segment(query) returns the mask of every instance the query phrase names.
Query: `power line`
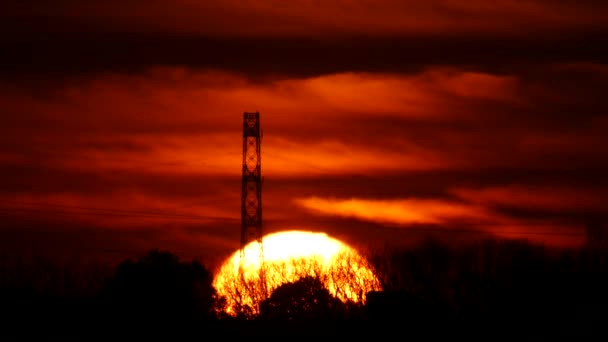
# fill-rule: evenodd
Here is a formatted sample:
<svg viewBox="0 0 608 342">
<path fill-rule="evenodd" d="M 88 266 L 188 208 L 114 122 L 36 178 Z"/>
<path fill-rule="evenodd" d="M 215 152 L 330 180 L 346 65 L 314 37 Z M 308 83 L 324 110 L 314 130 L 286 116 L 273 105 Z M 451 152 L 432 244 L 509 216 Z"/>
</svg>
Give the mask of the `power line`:
<svg viewBox="0 0 608 342">
<path fill-rule="evenodd" d="M 78 216 L 78 215 L 101 216 L 128 217 L 155 218 L 159 219 L 164 218 L 164 219 L 185 220 L 203 221 L 216 220 L 220 220 L 224 221 L 229 220 L 231 221 L 236 219 L 221 217 L 208 216 L 162 215 L 151 215 L 130 213 L 110 212 L 101 213 L 103 212 L 85 211 L 70 211 L 48 210 L 33 208 L 0 208 L 0 212 L 9 213 L 29 213 L 48 214 L 71 215 Z"/>
<path fill-rule="evenodd" d="M 111 208 L 103 208 L 87 207 L 68 205 L 49 203 L 35 202 L 31 202 L 13 201 L 0 199 L 0 202 L 22 205 L 31 206 L 57 207 L 60 208 L 73 209 L 93 211 L 131 215 L 131 214 L 135 215 L 158 216 L 164 217 L 179 218 L 203 218 L 207 217 L 212 218 L 220 218 L 218 217 L 206 216 L 190 215 L 177 213 L 159 212 L 131 211 L 127 210 L 123 210 Z"/>
<path fill-rule="evenodd" d="M 402 226 L 413 225 L 417 226 L 424 225 L 438 225 L 438 224 L 454 226 L 515 226 L 513 225 L 522 226 L 553 226 L 563 224 L 571 225 L 572 224 L 580 224 L 580 220 L 555 220 L 531 221 L 507 222 L 497 223 L 499 222 L 483 222 L 461 221 L 457 221 L 456 220 L 452 221 L 439 223 L 414 223 L 406 224 L 384 223 L 390 225 Z"/>
<path fill-rule="evenodd" d="M 92 251 L 110 253 L 116 254 L 131 255 L 146 253 L 151 248 L 131 248 L 127 249 L 123 248 L 112 248 L 102 247 L 86 246 L 75 244 L 69 244 L 71 245 L 62 246 L 62 250 L 65 251 L 65 249 L 72 250 L 77 250 Z M 0 264 L 7 261 L 2 261 L 1 257 L 6 255 L 6 250 L 0 246 Z M 54 250 L 52 247 L 47 250 Z"/>
<path fill-rule="evenodd" d="M 490 234 L 494 232 L 486 230 L 464 229 L 438 228 L 406 228 L 405 231 L 427 232 L 431 232 L 460 233 L 473 233 L 477 234 L 481 233 Z M 506 235 L 529 235 L 552 236 L 564 236 L 579 237 L 584 234 L 571 233 L 557 232 L 534 232 L 529 230 L 527 231 L 506 231 L 500 232 Z M 507 226 L 507 224 L 494 224 L 496 225 L 487 224 L 487 226 L 493 226 L 498 227 L 503 226 Z M 509 226 L 517 226 L 517 224 L 509 224 Z"/>
<path fill-rule="evenodd" d="M 70 209 L 83 209 L 88 211 L 60 210 L 52 210 L 36 208 L 0 208 L 0 212 L 9 213 L 32 213 L 47 214 L 70 215 L 112 216 L 117 217 L 135 217 L 152 218 L 179 219 L 199 221 L 220 220 L 237 221 L 237 218 L 231 218 L 212 216 L 186 215 L 180 214 L 152 212 L 131 211 L 103 208 L 82 207 L 47 203 L 19 202 L 7 201 L 0 200 L 0 202 L 5 202 L 32 205 L 42 205 Z M 398 226 L 405 231 L 410 232 L 433 232 L 456 233 L 492 233 L 491 231 L 478 229 L 454 229 L 452 228 L 414 227 Z M 521 226 L 525 225 L 532 226 L 552 226 L 560 223 L 559 222 L 549 223 L 529 223 L 525 224 L 511 223 L 484 223 L 474 222 L 462 223 L 455 222 L 453 223 L 447 223 L 446 226 L 486 226 L 490 227 Z M 502 232 L 511 235 L 528 235 L 551 236 L 564 236 L 579 237 L 583 234 L 559 232 L 536 232 L 528 230 L 526 231 L 514 231 Z"/>
<path fill-rule="evenodd" d="M 111 208 L 88 207 L 42 202 L 14 201 L 0 198 L 0 202 L 20 205 L 33 206 L 56 207 L 61 208 L 104 212 L 131 215 L 135 215 L 156 216 L 176 218 L 194 218 L 198 219 L 205 218 L 212 218 L 221 219 L 221 217 L 193 215 L 158 211 L 153 212 L 149 211 L 136 211 Z M 452 221 L 444 223 L 411 223 L 410 226 L 431 225 L 436 225 L 440 224 L 454 226 L 553 226 L 561 224 L 572 224 L 581 223 L 577 220 L 545 220 L 540 222 L 537 221 L 501 223 L 493 222 Z M 408 226 L 408 224 L 401 224 L 389 223 L 388 226 Z M 194 203 L 186 207 L 198 205 Z"/>
<path fill-rule="evenodd" d="M 145 161 L 129 159 L 120 159 L 104 157 L 94 157 L 82 154 L 73 154 L 54 152 L 29 151 L 27 154 L 8 153 L 20 157 L 49 157 L 55 159 L 65 158 L 65 160 L 77 160 L 79 159 L 90 160 L 112 162 L 128 164 L 142 165 L 175 166 L 191 166 L 212 165 L 209 161 L 192 162 L 178 161 L 167 162 L 157 161 Z M 219 156 L 228 156 L 241 159 L 243 157 L 237 153 L 229 152 L 216 155 Z M 262 157 L 267 156 L 271 157 L 277 155 L 273 153 L 263 152 Z"/>
<path fill-rule="evenodd" d="M 20 157 L 28 157 L 32 158 L 41 157 L 48 157 L 54 159 L 75 160 L 82 160 L 103 161 L 108 162 L 123 163 L 127 165 L 143 165 L 148 166 L 152 165 L 163 166 L 193 166 L 210 165 L 210 163 L 206 161 L 197 162 L 171 161 L 173 162 L 151 161 L 145 161 L 129 159 L 121 159 L 102 157 L 93 157 L 82 154 L 72 154 L 52 152 L 43 152 L 37 151 L 35 152 L 31 151 L 26 154 L 21 154 L 11 153 L 14 155 Z"/>
<path fill-rule="evenodd" d="M 176 213 L 131 211 L 117 209 L 84 207 L 47 203 L 15 202 L 0 200 L 1 202 L 32 206 L 41 206 L 80 210 L 87 210 L 85 211 L 74 211 L 42 210 L 38 208 L 0 208 L 3 212 L 25 212 L 70 215 L 87 215 L 108 216 L 162 218 L 173 219 L 200 220 L 237 220 L 228 218 L 208 216 L 189 215 Z M 126 159 L 98 158 L 84 155 L 71 155 L 63 153 L 34 152 L 34 154 L 56 157 L 67 157 L 73 159 L 81 159 L 118 162 L 133 165 L 163 165 L 172 166 L 185 165 L 189 166 L 198 165 L 208 165 L 207 162 L 196 163 L 174 162 L 155 162 L 153 161 L 145 162 Z M 564 222 L 528 222 L 506 223 L 458 222 L 455 221 L 445 224 L 449 226 L 490 226 L 494 227 L 509 226 L 552 226 L 566 223 Z M 443 228 L 416 228 L 408 227 L 407 231 L 422 231 L 427 232 L 432 231 L 451 232 L 474 233 L 487 232 L 482 230 L 459 229 Z M 576 236 L 580 236 L 580 234 L 575 234 L 552 232 L 506 232 L 510 234 L 541 235 Z M 226 153 L 222 156 L 232 156 L 236 158 L 242 158 L 236 153 Z M 261 157 L 268 156 L 278 156 L 273 153 L 264 152 Z M 572 224 L 572 222 L 568 222 L 565 224 Z"/>
</svg>

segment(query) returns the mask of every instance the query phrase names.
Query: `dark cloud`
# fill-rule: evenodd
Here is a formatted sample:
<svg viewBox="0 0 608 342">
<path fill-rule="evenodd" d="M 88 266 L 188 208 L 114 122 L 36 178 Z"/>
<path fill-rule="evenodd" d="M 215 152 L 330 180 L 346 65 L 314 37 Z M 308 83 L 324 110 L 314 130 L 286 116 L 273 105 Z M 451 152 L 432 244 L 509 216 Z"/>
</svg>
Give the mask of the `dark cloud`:
<svg viewBox="0 0 608 342">
<path fill-rule="evenodd" d="M 608 57 L 606 31 L 589 34 L 575 34 L 550 38 L 509 40 L 502 38 L 440 35 L 434 36 L 379 37 L 327 40 L 292 38 L 220 38 L 191 35 L 103 33 L 99 34 L 34 35 L 30 36 L 21 35 L 6 39 L 2 43 L 3 51 L 0 72 L 9 77 L 42 77 L 62 77 L 84 73 L 112 72 L 125 73 L 137 73 L 156 66 L 181 66 L 204 69 L 218 69 L 242 73 L 252 78 L 301 77 L 353 71 L 368 72 L 390 72 L 411 73 L 435 66 L 451 66 L 466 70 L 500 73 L 511 73 L 545 63 L 567 63 L 572 62 L 607 63 Z"/>
<path fill-rule="evenodd" d="M 509 72 L 524 65 L 552 62 L 606 62 L 606 5 L 597 1 L 559 1 L 539 0 L 516 4 L 509 0 L 494 1 L 491 7 L 482 1 L 459 2 L 436 0 L 429 2 L 385 0 L 312 4 L 308 1 L 293 1 L 288 5 L 278 1 L 166 1 L 63 1 L 29 1 L 3 5 L 0 17 L 3 55 L 0 72 L 14 76 L 26 73 L 40 77 L 43 72 L 59 77 L 87 72 L 136 72 L 158 65 L 220 69 L 245 73 L 256 79 L 276 74 L 293 77 L 352 71 L 381 72 L 412 72 L 431 66 L 446 65 L 488 72 Z"/>
<path fill-rule="evenodd" d="M 288 4 L 278 0 L 249 1 L 225 0 L 194 1 L 190 0 L 133 0 L 129 1 L 97 0 L 83 2 L 70 0 L 48 1 L 28 0 L 3 5 L 3 12 L 5 26 L 16 30 L 91 30 L 178 32 L 211 33 L 224 36 L 297 35 L 309 36 L 366 33 L 370 34 L 416 32 L 482 32 L 517 33 L 526 35 L 551 32 L 557 32 L 602 26 L 606 7 L 604 2 L 594 0 L 576 1 L 533 0 L 525 3 L 515 3 L 510 0 L 498 0 L 489 5 L 484 1 L 471 0 L 466 3 L 440 0 L 433 0 L 422 3 L 410 0 L 374 0 L 330 2 L 293 0 Z"/>
</svg>

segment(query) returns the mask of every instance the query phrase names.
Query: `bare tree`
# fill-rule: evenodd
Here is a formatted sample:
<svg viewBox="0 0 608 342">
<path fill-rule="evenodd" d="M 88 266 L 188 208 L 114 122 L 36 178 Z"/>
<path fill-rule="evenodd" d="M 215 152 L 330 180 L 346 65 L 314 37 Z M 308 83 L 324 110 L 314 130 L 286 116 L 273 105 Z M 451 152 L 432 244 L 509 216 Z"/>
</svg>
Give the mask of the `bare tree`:
<svg viewBox="0 0 608 342">
<path fill-rule="evenodd" d="M 599 218 L 595 218 L 588 223 L 587 228 L 587 243 L 589 247 L 600 248 L 604 248 L 608 247 L 608 227 L 603 219 Z"/>
<path fill-rule="evenodd" d="M 283 284 L 295 282 L 305 277 L 312 277 L 319 280 L 330 293 L 344 302 L 363 303 L 367 292 L 381 289 L 380 284 L 369 262 L 359 254 L 347 251 L 340 254 L 330 260 L 326 260 L 319 257 L 290 259 L 282 261 L 266 263 L 263 272 L 259 269 L 240 270 L 232 265 L 224 265 L 215 284 L 218 291 L 224 298 L 226 305 L 224 309 L 229 315 L 250 318 L 258 315 L 260 311 L 260 305 L 275 290 Z"/>
</svg>

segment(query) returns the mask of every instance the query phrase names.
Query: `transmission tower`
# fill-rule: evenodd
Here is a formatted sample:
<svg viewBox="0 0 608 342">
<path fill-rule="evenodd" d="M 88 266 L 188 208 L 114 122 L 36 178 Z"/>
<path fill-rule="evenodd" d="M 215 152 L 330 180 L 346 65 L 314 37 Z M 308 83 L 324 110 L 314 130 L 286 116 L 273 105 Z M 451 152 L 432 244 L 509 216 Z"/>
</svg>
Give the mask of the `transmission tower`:
<svg viewBox="0 0 608 342">
<path fill-rule="evenodd" d="M 261 269 L 263 269 L 262 226 L 262 199 L 261 154 L 261 149 L 260 149 L 262 137 L 260 126 L 260 116 L 259 112 L 252 113 L 244 112 L 243 135 L 243 157 L 241 218 L 242 220 L 240 258 L 241 266 L 245 258 L 245 246 L 251 242 L 258 241 L 259 248 Z"/>
</svg>

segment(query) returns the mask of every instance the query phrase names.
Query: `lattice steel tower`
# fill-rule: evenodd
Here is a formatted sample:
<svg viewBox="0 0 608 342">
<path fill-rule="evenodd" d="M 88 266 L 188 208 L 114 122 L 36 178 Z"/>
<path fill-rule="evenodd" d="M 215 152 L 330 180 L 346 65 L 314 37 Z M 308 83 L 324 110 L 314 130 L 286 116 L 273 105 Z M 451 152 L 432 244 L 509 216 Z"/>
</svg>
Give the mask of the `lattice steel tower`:
<svg viewBox="0 0 608 342">
<path fill-rule="evenodd" d="M 251 242 L 258 241 L 260 248 L 261 265 L 263 265 L 262 232 L 262 187 L 261 164 L 261 149 L 260 149 L 262 137 L 260 126 L 260 116 L 259 112 L 252 113 L 244 112 L 243 135 L 243 157 L 242 180 L 242 194 L 241 217 L 242 221 L 240 258 L 242 263 L 244 259 L 245 246 Z"/>
</svg>

